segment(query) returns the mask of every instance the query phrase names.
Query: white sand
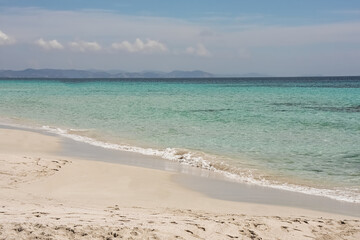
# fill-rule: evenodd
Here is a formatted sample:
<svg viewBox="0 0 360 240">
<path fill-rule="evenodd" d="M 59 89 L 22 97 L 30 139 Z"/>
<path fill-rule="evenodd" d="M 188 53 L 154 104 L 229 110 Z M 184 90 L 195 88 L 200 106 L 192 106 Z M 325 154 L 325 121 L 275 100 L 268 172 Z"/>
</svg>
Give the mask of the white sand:
<svg viewBox="0 0 360 240">
<path fill-rule="evenodd" d="M 53 153 L 60 147 L 59 139 L 27 131 L 0 129 L 0 239 L 176 239 L 308 239 L 360 239 L 360 219 L 351 217 L 287 207 L 231 202 L 212 199 L 201 194 L 184 188 L 171 180 L 172 173 L 162 171 L 101 162 L 89 161 L 59 157 Z"/>
</svg>

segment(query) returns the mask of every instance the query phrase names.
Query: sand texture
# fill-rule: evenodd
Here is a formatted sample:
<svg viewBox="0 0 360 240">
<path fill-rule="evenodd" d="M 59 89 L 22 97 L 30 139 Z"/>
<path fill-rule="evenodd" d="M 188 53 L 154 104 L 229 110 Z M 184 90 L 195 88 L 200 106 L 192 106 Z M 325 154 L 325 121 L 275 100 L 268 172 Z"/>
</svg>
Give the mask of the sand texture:
<svg viewBox="0 0 360 240">
<path fill-rule="evenodd" d="M 0 129 L 0 239 L 205 239 L 360 239 L 360 222 L 358 218 L 287 207 L 233 202 L 212 199 L 199 193 L 191 191 L 170 180 L 173 173 L 162 171 L 101 162 L 60 157 L 56 155 L 56 150 L 62 145 L 58 138 L 26 131 Z"/>
</svg>

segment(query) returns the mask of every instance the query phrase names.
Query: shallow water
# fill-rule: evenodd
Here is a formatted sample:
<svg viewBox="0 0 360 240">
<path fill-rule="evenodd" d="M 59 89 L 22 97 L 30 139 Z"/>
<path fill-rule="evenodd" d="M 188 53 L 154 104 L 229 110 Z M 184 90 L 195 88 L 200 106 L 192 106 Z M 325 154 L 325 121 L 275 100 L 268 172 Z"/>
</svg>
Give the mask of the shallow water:
<svg viewBox="0 0 360 240">
<path fill-rule="evenodd" d="M 44 126 L 47 130 L 105 147 L 160 156 L 164 158 L 220 172 L 235 180 L 322 195 L 342 200 L 360 202 L 360 78 L 274 78 L 252 79 L 149 79 L 105 80 L 0 80 L 0 115 L 3 121 L 17 122 L 25 125 Z"/>
</svg>

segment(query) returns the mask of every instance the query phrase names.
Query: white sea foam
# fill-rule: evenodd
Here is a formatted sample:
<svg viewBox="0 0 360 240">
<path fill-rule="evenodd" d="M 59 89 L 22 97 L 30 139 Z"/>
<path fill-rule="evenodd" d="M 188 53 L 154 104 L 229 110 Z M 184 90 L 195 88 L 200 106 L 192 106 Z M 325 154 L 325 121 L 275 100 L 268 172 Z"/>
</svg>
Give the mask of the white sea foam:
<svg viewBox="0 0 360 240">
<path fill-rule="evenodd" d="M 223 162 L 213 162 L 193 152 L 181 149 L 171 148 L 159 149 L 147 148 L 103 142 L 87 137 L 71 133 L 72 132 L 80 132 L 85 130 L 72 129 L 69 131 L 63 129 L 50 127 L 51 126 L 43 126 L 42 129 L 55 134 L 72 139 L 76 141 L 87 143 L 95 146 L 123 151 L 138 153 L 145 155 L 156 156 L 167 160 L 176 161 L 182 164 L 204 169 L 221 174 L 226 178 L 232 181 L 251 184 L 284 190 L 303 193 L 313 195 L 326 197 L 337 200 L 356 203 L 360 203 L 360 195 L 350 190 L 343 189 L 339 190 L 335 189 L 323 189 L 286 183 L 282 183 L 253 176 L 252 172 L 248 170 L 244 171 L 240 169 L 235 170 L 227 164 Z"/>
</svg>

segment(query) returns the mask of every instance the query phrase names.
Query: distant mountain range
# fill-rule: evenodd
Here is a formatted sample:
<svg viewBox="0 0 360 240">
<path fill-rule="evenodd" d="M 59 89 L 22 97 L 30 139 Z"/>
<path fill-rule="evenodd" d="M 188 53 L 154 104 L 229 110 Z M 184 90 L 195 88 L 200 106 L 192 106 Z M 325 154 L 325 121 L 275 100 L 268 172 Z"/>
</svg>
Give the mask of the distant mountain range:
<svg viewBox="0 0 360 240">
<path fill-rule="evenodd" d="M 132 72 L 111 72 L 91 70 L 73 70 L 51 69 L 27 69 L 18 71 L 12 70 L 0 70 L 0 78 L 204 78 L 215 77 L 215 75 L 213 74 L 197 70 L 195 71 L 183 71 L 161 72 L 154 71 Z"/>
<path fill-rule="evenodd" d="M 268 75 L 256 73 L 238 74 L 228 74 L 230 75 L 222 74 L 214 74 L 198 70 L 192 71 L 181 71 L 177 70 L 169 72 L 152 71 L 130 72 L 121 71 L 115 70 L 104 71 L 98 70 L 77 70 L 55 69 L 27 69 L 23 70 L 0 70 L 0 78 L 66 78 L 202 78 L 225 77 L 241 77 L 245 78 L 258 77 L 269 77 Z"/>
</svg>

